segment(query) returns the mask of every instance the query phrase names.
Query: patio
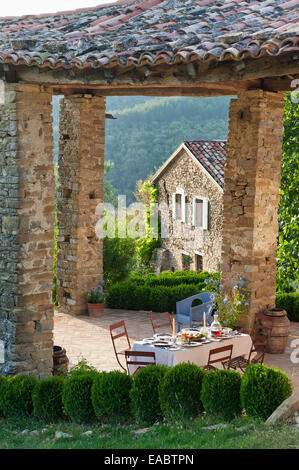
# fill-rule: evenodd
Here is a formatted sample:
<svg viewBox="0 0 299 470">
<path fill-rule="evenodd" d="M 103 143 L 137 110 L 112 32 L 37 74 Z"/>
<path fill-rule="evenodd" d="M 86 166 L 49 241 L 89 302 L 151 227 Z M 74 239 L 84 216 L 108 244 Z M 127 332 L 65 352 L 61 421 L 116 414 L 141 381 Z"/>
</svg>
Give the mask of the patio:
<svg viewBox="0 0 299 470">
<path fill-rule="evenodd" d="M 101 318 L 85 316 L 73 316 L 55 311 L 54 322 L 54 343 L 65 348 L 70 362 L 70 368 L 83 358 L 97 369 L 103 371 L 107 371 L 120 369 L 115 358 L 109 332 L 109 325 L 118 321 L 124 320 L 126 324 L 131 344 L 136 340 L 151 336 L 153 332 L 147 312 L 105 309 Z M 291 342 L 295 339 L 299 339 L 299 323 L 292 322 L 290 329 L 289 338 L 286 350 L 284 354 L 266 354 L 264 363 L 269 366 L 278 368 L 286 372 L 291 379 L 295 388 L 299 388 L 299 369 L 298 364 L 291 363 L 290 356 L 292 351 Z"/>
</svg>

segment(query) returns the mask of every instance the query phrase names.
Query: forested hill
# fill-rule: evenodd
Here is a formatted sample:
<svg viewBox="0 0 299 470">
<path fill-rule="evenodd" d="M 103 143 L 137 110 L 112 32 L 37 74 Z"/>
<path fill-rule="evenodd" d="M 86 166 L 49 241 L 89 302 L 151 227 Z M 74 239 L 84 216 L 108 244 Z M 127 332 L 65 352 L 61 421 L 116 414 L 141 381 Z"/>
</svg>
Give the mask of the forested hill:
<svg viewBox="0 0 299 470">
<path fill-rule="evenodd" d="M 226 139 L 227 133 L 229 98 L 158 98 L 136 97 L 113 97 L 107 99 L 107 112 L 112 113 L 117 120 L 106 120 L 106 138 L 105 159 L 113 161 L 115 166 L 108 176 L 118 194 L 126 194 L 129 202 L 133 200 L 132 193 L 135 189 L 136 181 L 144 178 L 155 171 L 173 152 L 184 140 L 201 139 Z M 57 114 L 57 104 L 54 108 L 54 115 Z"/>
<path fill-rule="evenodd" d="M 136 180 L 143 179 L 150 173 L 158 169 L 180 144 L 183 140 L 201 139 L 226 139 L 227 133 L 229 98 L 160 98 L 150 99 L 137 97 L 140 103 L 136 104 L 135 98 L 111 98 L 107 100 L 107 108 L 118 120 L 106 120 L 106 140 L 105 159 L 114 161 L 114 170 L 109 173 L 109 179 L 115 187 L 118 194 L 126 194 L 129 201 L 132 201 L 132 193 L 135 189 Z"/>
</svg>

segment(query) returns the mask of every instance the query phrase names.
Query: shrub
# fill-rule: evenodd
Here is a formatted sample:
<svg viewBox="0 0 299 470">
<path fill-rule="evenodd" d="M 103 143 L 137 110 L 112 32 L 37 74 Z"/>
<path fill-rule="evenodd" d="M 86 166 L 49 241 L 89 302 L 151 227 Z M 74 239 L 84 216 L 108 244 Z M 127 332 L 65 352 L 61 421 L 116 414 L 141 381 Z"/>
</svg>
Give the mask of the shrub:
<svg viewBox="0 0 299 470">
<path fill-rule="evenodd" d="M 278 369 L 268 367 L 262 364 L 255 364 L 247 367 L 242 378 L 240 391 L 241 403 L 247 414 L 254 417 L 260 417 L 266 420 L 280 404 L 292 394 L 292 385 L 290 380 L 285 373 Z"/>
<path fill-rule="evenodd" d="M 114 284 L 109 290 L 105 298 L 105 306 L 109 308 L 131 309 L 132 303 L 132 298 L 134 290 L 137 285 L 130 281 L 124 281 L 119 283 Z"/>
<path fill-rule="evenodd" d="M 130 392 L 132 384 L 132 378 L 124 372 L 116 371 L 112 371 L 110 372 L 103 372 L 98 375 L 95 380 L 92 387 L 92 403 L 96 417 L 101 421 L 114 423 L 115 422 L 124 421 L 129 418 L 131 414 L 130 405 Z"/>
<path fill-rule="evenodd" d="M 159 390 L 159 385 L 166 372 L 167 368 L 164 366 L 156 365 L 149 365 L 139 370 L 134 377 L 132 387 L 130 394 L 133 415 L 134 415 L 137 421 L 150 425 L 162 419 L 162 412 L 160 406 L 158 388 Z"/>
<path fill-rule="evenodd" d="M 159 399 L 162 412 L 164 417 L 169 421 L 177 419 L 191 418 L 196 416 L 203 411 L 203 405 L 200 397 L 202 382 L 205 372 L 199 367 L 193 364 L 187 363 L 181 363 L 167 370 L 159 386 Z"/>
<path fill-rule="evenodd" d="M 276 297 L 276 307 L 279 308 L 286 310 L 288 317 L 290 321 L 299 322 L 299 294 L 297 293 L 284 293 L 282 294 L 277 294 Z"/>
<path fill-rule="evenodd" d="M 65 380 L 62 391 L 62 399 L 64 411 L 68 417 L 70 417 L 72 421 L 80 423 L 89 422 L 93 420 L 95 416 L 91 400 L 91 388 L 97 374 L 93 372 L 80 372 L 74 374 L 69 378 Z"/>
<path fill-rule="evenodd" d="M 62 396 L 62 390 L 64 382 L 64 378 L 57 376 L 54 377 L 46 378 L 38 382 L 34 388 L 32 394 L 34 415 L 43 420 L 49 423 L 55 422 L 64 417 L 63 409 Z"/>
<path fill-rule="evenodd" d="M 4 392 L 4 388 L 5 384 L 4 386 L 6 379 L 7 378 L 1 375 L 0 376 L 0 416 L 2 416 L 3 412 L 2 413 L 1 402 L 1 397 Z"/>
<path fill-rule="evenodd" d="M 240 391 L 241 379 L 241 374 L 232 370 L 218 370 L 211 370 L 206 373 L 203 379 L 201 394 L 201 398 L 204 409 L 207 413 L 218 414 L 225 419 L 231 419 L 235 416 L 241 413 Z"/>
<path fill-rule="evenodd" d="M 1 384 L 0 407 L 5 417 L 24 416 L 31 416 L 33 409 L 32 392 L 38 380 L 32 376 L 22 375 L 17 375 L 15 376 L 6 378 Z"/>
</svg>

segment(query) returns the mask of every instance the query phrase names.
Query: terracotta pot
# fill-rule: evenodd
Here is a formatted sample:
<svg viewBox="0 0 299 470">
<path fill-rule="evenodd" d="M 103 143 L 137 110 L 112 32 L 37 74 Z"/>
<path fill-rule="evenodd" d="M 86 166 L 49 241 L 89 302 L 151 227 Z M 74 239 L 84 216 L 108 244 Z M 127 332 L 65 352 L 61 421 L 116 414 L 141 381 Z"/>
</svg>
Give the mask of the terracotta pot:
<svg viewBox="0 0 299 470">
<path fill-rule="evenodd" d="M 69 360 L 66 354 L 66 350 L 63 348 L 59 346 L 54 346 L 53 349 L 53 368 L 52 372 L 53 376 L 61 375 L 64 372 L 68 371 Z"/>
<path fill-rule="evenodd" d="M 88 314 L 91 316 L 101 316 L 102 313 L 104 308 L 104 303 L 98 303 L 96 304 L 92 303 L 88 303 Z"/>
</svg>

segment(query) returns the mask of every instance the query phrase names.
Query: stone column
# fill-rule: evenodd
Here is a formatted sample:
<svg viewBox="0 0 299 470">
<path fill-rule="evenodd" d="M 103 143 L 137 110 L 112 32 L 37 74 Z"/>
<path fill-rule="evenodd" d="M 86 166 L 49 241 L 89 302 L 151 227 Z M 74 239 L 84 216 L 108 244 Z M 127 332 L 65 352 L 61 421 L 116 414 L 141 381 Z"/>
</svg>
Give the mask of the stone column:
<svg viewBox="0 0 299 470">
<path fill-rule="evenodd" d="M 0 340 L 4 342 L 5 348 L 4 362 L 0 363 L 0 374 L 10 375 L 17 373 L 33 374 L 40 378 L 51 375 L 53 364 L 53 307 L 51 301 L 53 274 L 54 174 L 52 160 L 53 147 L 52 142 L 52 94 L 39 85 L 3 84 L 0 107 L 0 215 L 1 226 L 0 249 Z"/>
<path fill-rule="evenodd" d="M 57 274 L 57 288 L 59 311 L 75 314 L 85 314 L 87 310 L 86 292 L 90 289 L 96 287 L 103 276 L 102 255 L 102 241 L 96 237 L 95 225 L 99 217 L 95 214 L 97 205 L 103 201 L 104 159 L 105 127 L 105 99 L 88 95 L 71 95 L 63 99 L 61 103 L 60 122 L 59 167 L 59 188 L 57 197 L 59 234 L 58 239 Z"/>
<path fill-rule="evenodd" d="M 278 228 L 278 214 L 283 118 L 283 95 L 279 93 L 264 92 L 260 89 L 241 93 L 238 99 L 232 100 L 230 108 L 230 116 L 225 173 L 225 183 L 223 215 L 222 276 L 222 283 L 226 291 L 230 292 L 241 276 L 245 276 L 251 291 L 251 301 L 249 315 L 244 315 L 240 322 L 246 331 L 250 331 L 256 313 L 267 307 L 275 307 L 276 263 L 276 255 Z"/>
</svg>

